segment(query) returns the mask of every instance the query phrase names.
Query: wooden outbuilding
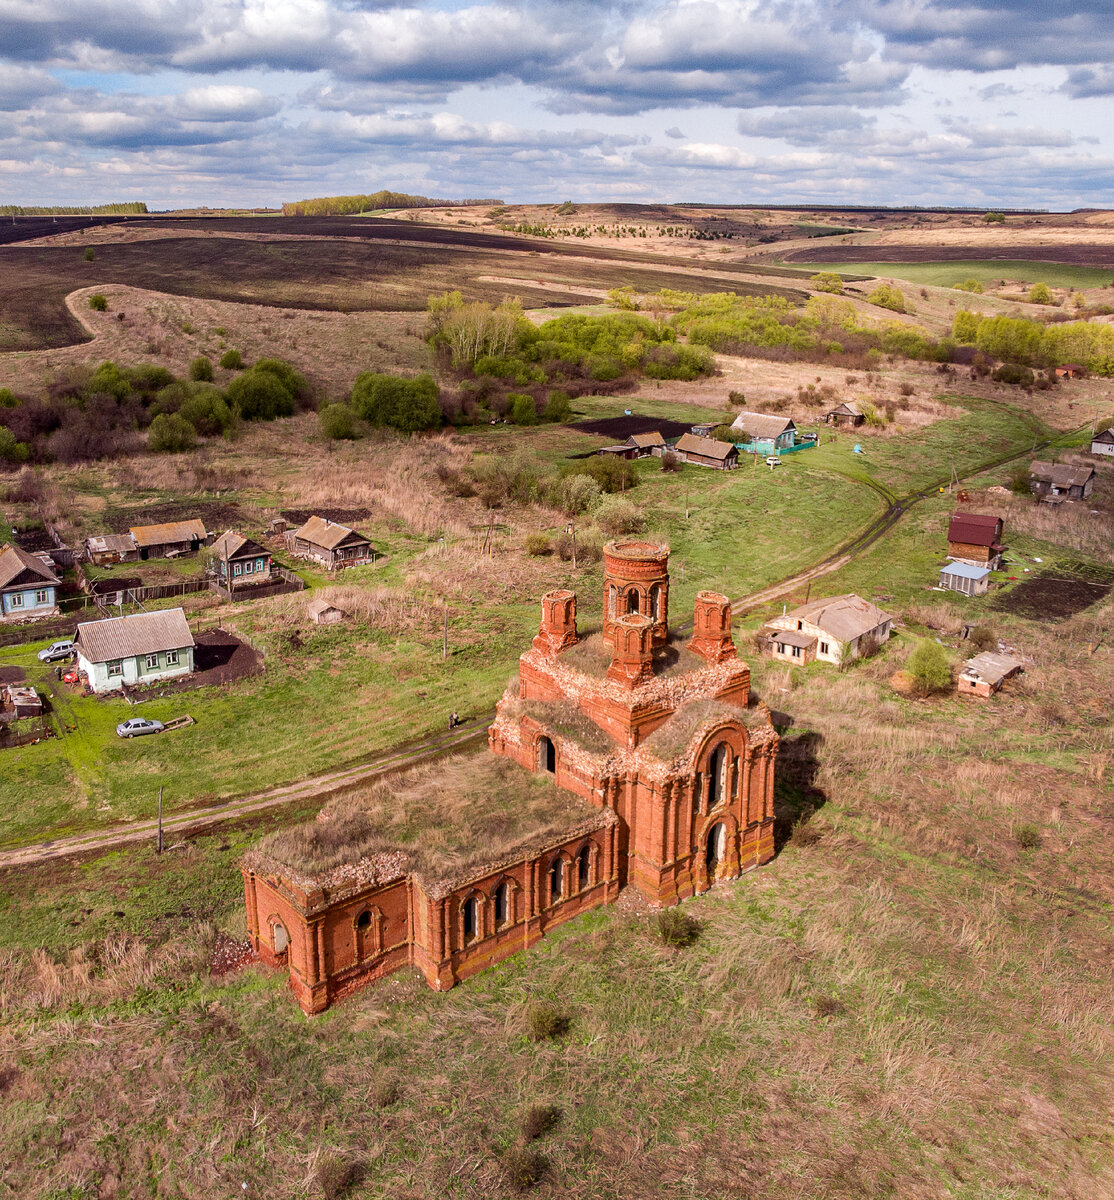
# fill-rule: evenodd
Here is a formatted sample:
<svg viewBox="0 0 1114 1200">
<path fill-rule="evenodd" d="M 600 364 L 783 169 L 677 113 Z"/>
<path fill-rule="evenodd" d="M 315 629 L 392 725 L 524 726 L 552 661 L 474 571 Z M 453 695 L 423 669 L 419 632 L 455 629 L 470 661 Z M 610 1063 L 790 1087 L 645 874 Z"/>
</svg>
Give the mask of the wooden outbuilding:
<svg viewBox="0 0 1114 1200">
<path fill-rule="evenodd" d="M 983 595 L 988 591 L 990 568 L 986 566 L 976 566 L 966 562 L 952 562 L 940 568 L 939 577 L 939 586 L 948 590 L 952 590 L 971 596 Z"/>
<path fill-rule="evenodd" d="M 1086 373 L 1086 369 L 1082 366 L 1078 364 L 1063 364 L 1055 368 L 1056 377 L 1073 379 L 1082 378 Z"/>
<path fill-rule="evenodd" d="M 374 552 L 370 540 L 348 527 L 319 516 L 312 516 L 296 531 L 287 531 L 284 536 L 287 547 L 296 557 L 314 560 L 331 570 L 340 569 L 374 560 Z"/>
<path fill-rule="evenodd" d="M 830 425 L 844 427 L 857 427 L 863 424 L 865 420 L 865 414 L 854 404 L 850 402 L 844 402 L 826 414 L 823 421 Z"/>
<path fill-rule="evenodd" d="M 1098 455 L 1114 456 L 1114 426 L 1094 436 L 1091 442 L 1090 453 Z"/>
<path fill-rule="evenodd" d="M 139 560 L 139 550 L 131 533 L 93 535 L 84 539 L 84 558 L 98 567 L 114 565 L 121 562 L 131 562 Z"/>
<path fill-rule="evenodd" d="M 307 614 L 314 623 L 320 625 L 328 625 L 341 622 L 347 618 L 348 613 L 325 598 L 319 596 L 310 601 L 307 607 Z"/>
<path fill-rule="evenodd" d="M 600 448 L 594 452 L 595 454 L 615 458 L 626 460 L 633 460 L 641 456 L 636 447 L 632 445 L 628 443 L 617 444 Z"/>
<path fill-rule="evenodd" d="M 633 447 L 636 451 L 635 457 L 662 456 L 667 448 L 667 444 L 661 432 L 656 430 L 647 433 L 635 434 L 627 439 L 627 445 Z"/>
<path fill-rule="evenodd" d="M 190 519 L 182 521 L 169 522 L 152 525 L 131 527 L 128 531 L 136 544 L 139 560 L 177 556 L 182 554 L 195 553 L 207 542 L 209 536 L 201 519 Z"/>
<path fill-rule="evenodd" d="M 971 695 L 983 698 L 987 698 L 1000 689 L 1005 680 L 1021 672 L 1023 668 L 1022 662 L 1004 654 L 993 652 L 984 652 L 968 661 L 958 677 L 957 690 L 960 695 Z"/>
<path fill-rule="evenodd" d="M 1096 472 L 1093 467 L 1083 464 L 1054 464 L 1035 460 L 1030 467 L 1030 486 L 1032 493 L 1044 502 L 1055 504 L 1063 502 L 1086 499 L 1091 496 Z"/>
<path fill-rule="evenodd" d="M 990 514 L 981 514 L 962 511 L 953 514 L 948 529 L 948 556 L 957 561 L 996 570 L 1000 567 L 1003 550 L 1001 542 L 1004 526 L 1003 518 Z"/>
<path fill-rule="evenodd" d="M 717 469 L 728 470 L 736 469 L 738 465 L 738 449 L 734 444 L 711 438 L 702 438 L 687 432 L 679 439 L 674 449 L 685 461 L 707 466 Z"/>
<path fill-rule="evenodd" d="M 12 720 L 43 715 L 44 704 L 34 687 L 21 683 L 12 683 L 0 688 L 0 699 L 4 699 L 4 708 Z"/>
</svg>

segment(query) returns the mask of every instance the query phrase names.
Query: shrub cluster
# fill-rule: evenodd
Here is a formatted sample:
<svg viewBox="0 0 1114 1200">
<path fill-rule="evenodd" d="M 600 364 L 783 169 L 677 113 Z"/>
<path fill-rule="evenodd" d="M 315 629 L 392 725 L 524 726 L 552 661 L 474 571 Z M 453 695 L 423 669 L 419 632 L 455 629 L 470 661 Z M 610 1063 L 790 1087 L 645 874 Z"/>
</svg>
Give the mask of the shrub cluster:
<svg viewBox="0 0 1114 1200">
<path fill-rule="evenodd" d="M 409 378 L 365 371 L 358 376 L 350 397 L 351 410 L 356 416 L 374 426 L 389 427 L 408 433 L 440 427 L 442 416 L 437 385 L 429 373 Z"/>
<path fill-rule="evenodd" d="M 157 452 L 178 452 L 195 447 L 198 438 L 231 434 L 238 419 L 253 420 L 285 416 L 313 404 L 313 394 L 306 380 L 284 361 L 264 359 L 233 381 L 226 391 L 212 383 L 212 363 L 202 356 L 190 364 L 188 379 L 178 379 L 163 366 L 143 363 L 127 369 L 107 359 L 94 368 L 74 366 L 61 373 L 42 396 L 18 396 L 6 389 L 0 390 L 0 462 L 57 461 L 69 463 L 107 458 L 141 449 L 145 430 L 148 447 Z"/>
<path fill-rule="evenodd" d="M 975 346 L 983 355 L 1009 363 L 1036 368 L 1050 368 L 1064 362 L 1078 363 L 1094 374 L 1114 376 L 1114 326 L 1082 320 L 1067 321 L 1051 324 L 1025 318 L 987 317 L 962 309 L 953 319 L 953 336 L 958 343 Z"/>
</svg>

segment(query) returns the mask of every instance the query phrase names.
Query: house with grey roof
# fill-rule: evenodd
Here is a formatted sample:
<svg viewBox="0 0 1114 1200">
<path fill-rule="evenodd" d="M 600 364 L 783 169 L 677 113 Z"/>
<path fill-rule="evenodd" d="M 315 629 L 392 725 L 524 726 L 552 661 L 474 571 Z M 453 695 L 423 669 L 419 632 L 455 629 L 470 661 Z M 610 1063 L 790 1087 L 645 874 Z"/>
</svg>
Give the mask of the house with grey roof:
<svg viewBox="0 0 1114 1200">
<path fill-rule="evenodd" d="M 1021 672 L 1023 668 L 1023 662 L 1001 653 L 984 651 L 966 663 L 957 680 L 957 690 L 959 695 L 970 695 L 987 698 L 1000 689 L 1005 680 Z"/>
<path fill-rule="evenodd" d="M 187 675 L 194 670 L 194 639 L 183 610 L 176 608 L 106 619 L 79 624 L 74 639 L 79 672 L 85 675 L 89 686 L 94 692 L 103 693 L 129 686 L 145 685 L 159 680 Z"/>
<path fill-rule="evenodd" d="M 711 467 L 715 469 L 732 470 L 738 467 L 738 448 L 732 443 L 713 438 L 699 437 L 691 433 L 685 433 L 676 443 L 674 450 L 684 461 Z"/>
<path fill-rule="evenodd" d="M 739 442 L 750 444 L 748 450 L 761 455 L 778 453 L 783 450 L 792 448 L 796 443 L 797 428 L 793 420 L 787 417 L 744 411 L 740 412 L 730 427 L 739 433 Z"/>
<path fill-rule="evenodd" d="M 1030 468 L 1030 490 L 1044 503 L 1058 504 L 1067 501 L 1086 499 L 1091 496 L 1096 472 L 1093 467 L 1085 464 L 1057 464 L 1034 460 Z"/>
<path fill-rule="evenodd" d="M 374 552 L 370 540 L 346 526 L 316 515 L 311 517 L 296 531 L 287 531 L 284 536 L 287 549 L 297 557 L 318 561 L 329 569 L 338 569 L 374 560 Z"/>
<path fill-rule="evenodd" d="M 57 589 L 61 582 L 48 559 L 26 551 L 17 546 L 9 544 L 0 549 L 0 621 L 18 621 L 58 616 Z"/>
<path fill-rule="evenodd" d="M 869 654 L 887 642 L 893 629 L 894 617 L 852 593 L 812 601 L 767 622 L 759 632 L 759 645 L 774 656 L 796 665 L 818 660 L 838 665 Z"/>
</svg>

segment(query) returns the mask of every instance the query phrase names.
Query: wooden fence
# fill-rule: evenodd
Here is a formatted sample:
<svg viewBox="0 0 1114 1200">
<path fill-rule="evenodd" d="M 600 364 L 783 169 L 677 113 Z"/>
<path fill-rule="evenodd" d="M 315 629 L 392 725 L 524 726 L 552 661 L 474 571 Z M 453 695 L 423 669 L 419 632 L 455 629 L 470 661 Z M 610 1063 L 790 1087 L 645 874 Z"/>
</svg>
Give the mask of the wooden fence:
<svg viewBox="0 0 1114 1200">
<path fill-rule="evenodd" d="M 279 579 L 272 583 L 235 589 L 228 589 L 217 580 L 211 581 L 210 587 L 226 601 L 245 601 L 298 592 L 306 588 L 305 582 L 296 574 L 277 564 L 272 564 L 272 575 L 278 575 Z"/>
<path fill-rule="evenodd" d="M 11 724 L 0 724 L 0 749 L 12 748 L 29 744 L 55 736 L 53 728 L 47 717 L 33 717 L 22 719 Z"/>
</svg>

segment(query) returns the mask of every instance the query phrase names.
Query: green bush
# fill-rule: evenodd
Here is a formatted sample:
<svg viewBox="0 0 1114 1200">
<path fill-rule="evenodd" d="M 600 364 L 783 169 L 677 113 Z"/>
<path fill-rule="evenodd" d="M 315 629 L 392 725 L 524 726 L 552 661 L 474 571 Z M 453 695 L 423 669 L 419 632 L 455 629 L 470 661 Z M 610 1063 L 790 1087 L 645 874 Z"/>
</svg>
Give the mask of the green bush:
<svg viewBox="0 0 1114 1200">
<path fill-rule="evenodd" d="M 960 310 L 955 315 L 953 322 L 953 336 L 958 343 L 965 344 L 973 344 L 977 341 L 980 316 L 968 310 Z"/>
<path fill-rule="evenodd" d="M 947 654 L 942 646 L 934 640 L 922 639 L 907 660 L 906 669 L 912 677 L 915 689 L 920 695 L 927 695 L 950 688 L 951 682 L 951 665 Z"/>
<path fill-rule="evenodd" d="M 1015 363 L 1004 363 L 995 369 L 991 374 L 993 381 L 1019 386 L 1031 386 L 1035 380 L 1034 372 L 1028 367 Z"/>
<path fill-rule="evenodd" d="M 231 382 L 226 393 L 229 402 L 244 420 L 270 420 L 293 415 L 295 411 L 295 397 L 275 373 L 251 367 Z"/>
<path fill-rule="evenodd" d="M 1028 297 L 1029 302 L 1039 304 L 1050 304 L 1052 301 L 1052 296 L 1047 284 L 1043 282 L 1035 282 L 1029 290 Z"/>
<path fill-rule="evenodd" d="M 1029 467 L 1023 464 L 1017 464 L 1010 472 L 1007 485 L 1013 493 L 1026 496 L 1031 490 L 1031 483 Z"/>
<path fill-rule="evenodd" d="M 168 386 L 174 382 L 174 375 L 166 368 L 160 365 L 148 363 L 141 363 L 127 370 L 126 375 L 135 391 L 150 394 Z"/>
<path fill-rule="evenodd" d="M 978 625 L 969 631 L 968 638 L 972 645 L 979 651 L 997 651 L 999 638 L 996 632 L 988 626 Z"/>
<path fill-rule="evenodd" d="M 84 388 L 85 395 L 108 394 L 114 396 L 118 401 L 126 398 L 132 390 L 132 383 L 129 375 L 113 362 L 106 360 L 100 364 L 89 378 Z"/>
<path fill-rule="evenodd" d="M 319 411 L 318 418 L 319 430 L 324 437 L 331 440 L 351 440 L 359 437 L 355 414 L 347 404 L 335 403 L 326 406 Z"/>
<path fill-rule="evenodd" d="M 228 349 L 222 355 L 219 361 L 221 368 L 229 370 L 239 370 L 243 369 L 243 362 L 242 357 L 239 351 L 235 349 Z"/>
<path fill-rule="evenodd" d="M 1015 836 L 1019 845 L 1026 850 L 1033 850 L 1039 848 L 1042 843 L 1042 837 L 1039 828 L 1033 824 L 1025 823 L 1015 827 Z"/>
<path fill-rule="evenodd" d="M 544 412 L 543 419 L 547 422 L 558 422 L 562 423 L 570 421 L 573 415 L 570 398 L 565 392 L 558 390 L 550 391 Z"/>
<path fill-rule="evenodd" d="M 442 421 L 438 387 L 432 377 L 426 374 L 408 378 L 370 372 L 364 372 L 358 376 L 351 394 L 350 405 L 357 416 L 372 425 L 390 427 L 407 433 L 439 427 Z"/>
<path fill-rule="evenodd" d="M 594 455 L 589 458 L 565 465 L 561 471 L 561 478 L 572 475 L 587 475 L 596 481 L 603 493 L 612 494 L 629 490 L 638 484 L 638 475 L 630 461 L 610 455 Z"/>
<path fill-rule="evenodd" d="M 524 1192 L 536 1185 L 543 1177 L 547 1168 L 547 1160 L 541 1153 L 522 1146 L 512 1146 L 505 1151 L 502 1158 L 502 1165 L 511 1188 L 517 1192 Z"/>
<path fill-rule="evenodd" d="M 527 1110 L 523 1117 L 522 1132 L 524 1141 L 528 1143 L 537 1140 L 553 1130 L 561 1121 L 564 1111 L 557 1105 L 534 1105 Z"/>
<path fill-rule="evenodd" d="M 95 250 L 91 247 L 85 247 L 83 254 L 83 259 L 87 262 L 91 262 L 95 260 Z"/>
<path fill-rule="evenodd" d="M 510 403 L 510 419 L 517 425 L 533 425 L 538 423 L 538 416 L 534 398 L 528 394 L 509 393 L 507 398 Z"/>
<path fill-rule="evenodd" d="M 0 408 L 14 408 L 19 406 L 20 402 L 14 393 L 8 388 L 0 388 Z"/>
<path fill-rule="evenodd" d="M 842 278 L 839 274 L 832 272 L 820 272 L 811 277 L 808 282 L 814 290 L 839 295 L 843 293 L 844 287 Z"/>
<path fill-rule="evenodd" d="M 959 290 L 974 294 L 984 294 L 984 286 L 982 282 L 975 278 L 970 278 L 962 282 L 953 285 L 954 290 Z"/>
<path fill-rule="evenodd" d="M 177 411 L 188 421 L 201 436 L 210 437 L 226 433 L 232 428 L 235 422 L 235 416 L 220 389 L 210 384 L 197 383 L 189 386 L 190 392 L 183 398 Z"/>
<path fill-rule="evenodd" d="M 107 307 L 107 298 L 102 294 L 97 293 L 89 296 L 89 305 L 91 309 L 100 312 L 106 311 Z"/>
<path fill-rule="evenodd" d="M 6 426 L 0 426 L 0 461 L 8 463 L 22 463 L 27 461 L 29 456 L 29 448 L 27 444 L 17 441 L 15 436 Z"/>
<path fill-rule="evenodd" d="M 525 541 L 525 548 L 528 555 L 538 557 L 550 555 L 553 549 L 550 537 L 542 533 L 527 534 Z"/>
<path fill-rule="evenodd" d="M 562 1035 L 567 1031 L 569 1024 L 568 1018 L 551 1002 L 541 1000 L 533 1002 L 528 1008 L 526 1014 L 527 1030 L 530 1040 L 539 1041 L 551 1040 Z"/>
<path fill-rule="evenodd" d="M 984 222 L 989 224 L 992 223 L 1005 223 L 1006 218 L 1003 213 L 995 211 L 988 211 L 984 216 Z"/>
<path fill-rule="evenodd" d="M 178 413 L 163 414 L 154 417 L 148 433 L 148 444 L 150 449 L 156 452 L 178 453 L 193 449 L 196 444 L 196 432 L 192 424 Z"/>
<path fill-rule="evenodd" d="M 906 313 L 904 296 L 900 289 L 890 284 L 881 284 L 867 295 L 867 299 L 869 303 L 900 313 Z"/>
<path fill-rule="evenodd" d="M 213 378 L 213 368 L 211 360 L 204 356 L 198 356 L 193 359 L 189 365 L 188 374 L 190 380 L 196 382 L 211 382 Z"/>
<path fill-rule="evenodd" d="M 305 377 L 289 364 L 279 359 L 266 358 L 258 360 L 254 365 L 252 370 L 273 375 L 280 380 L 284 387 L 292 396 L 297 407 L 309 407 L 313 399 L 312 389 Z"/>
<path fill-rule="evenodd" d="M 625 497 L 612 495 L 603 498 L 594 510 L 593 519 L 603 532 L 612 537 L 630 534 L 641 531 L 644 524 L 644 518 L 640 509 Z"/>
<path fill-rule="evenodd" d="M 700 922 L 675 907 L 659 912 L 654 919 L 654 929 L 659 940 L 665 945 L 678 948 L 690 946 L 698 939 L 701 929 Z"/>
</svg>

